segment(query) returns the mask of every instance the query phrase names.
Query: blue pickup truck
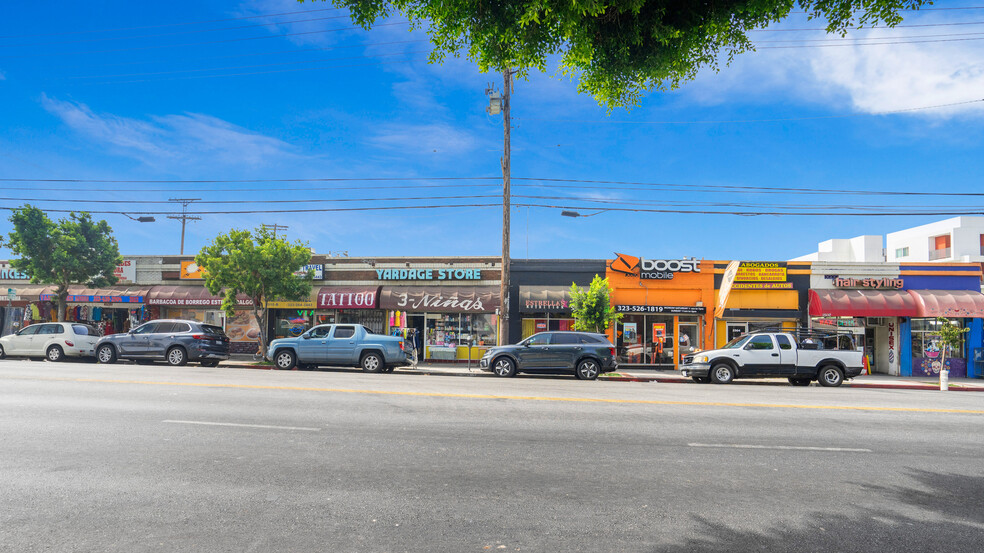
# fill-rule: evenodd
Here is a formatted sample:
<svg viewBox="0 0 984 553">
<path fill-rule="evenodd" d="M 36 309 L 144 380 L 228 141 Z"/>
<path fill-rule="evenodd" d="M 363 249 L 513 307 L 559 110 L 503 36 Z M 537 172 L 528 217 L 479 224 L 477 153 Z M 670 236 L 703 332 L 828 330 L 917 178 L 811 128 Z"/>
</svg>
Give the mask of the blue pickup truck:
<svg viewBox="0 0 984 553">
<path fill-rule="evenodd" d="M 276 339 L 271 342 L 267 350 L 266 358 L 274 364 L 277 369 L 286 370 L 292 369 L 296 366 L 303 368 L 314 368 L 320 365 L 361 367 L 367 373 L 390 372 L 396 367 L 406 362 L 403 338 L 376 334 L 362 325 L 344 324 L 315 326 L 297 337 Z"/>
</svg>

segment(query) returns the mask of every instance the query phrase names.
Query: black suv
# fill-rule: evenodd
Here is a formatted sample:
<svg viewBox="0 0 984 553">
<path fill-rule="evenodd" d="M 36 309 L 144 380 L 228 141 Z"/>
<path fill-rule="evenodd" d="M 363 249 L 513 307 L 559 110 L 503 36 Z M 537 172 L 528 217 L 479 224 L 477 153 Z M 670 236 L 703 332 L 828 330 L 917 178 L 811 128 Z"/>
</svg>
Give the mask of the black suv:
<svg viewBox="0 0 984 553">
<path fill-rule="evenodd" d="M 156 320 L 142 325 L 126 333 L 116 334 L 103 337 L 96 343 L 95 352 L 97 361 L 101 363 L 113 363 L 120 359 L 128 359 L 149 361 L 162 360 L 173 366 L 183 365 L 189 361 L 200 361 L 203 366 L 217 366 L 219 361 L 228 359 L 230 355 L 230 341 L 221 327 L 190 320 Z"/>
<path fill-rule="evenodd" d="M 491 348 L 480 360 L 480 369 L 505 377 L 514 376 L 517 372 L 553 374 L 573 374 L 578 378 L 584 380 L 592 380 L 597 378 L 599 374 L 617 369 L 614 347 L 606 335 L 581 332 L 542 332 L 529 337 L 518 344 Z"/>
</svg>

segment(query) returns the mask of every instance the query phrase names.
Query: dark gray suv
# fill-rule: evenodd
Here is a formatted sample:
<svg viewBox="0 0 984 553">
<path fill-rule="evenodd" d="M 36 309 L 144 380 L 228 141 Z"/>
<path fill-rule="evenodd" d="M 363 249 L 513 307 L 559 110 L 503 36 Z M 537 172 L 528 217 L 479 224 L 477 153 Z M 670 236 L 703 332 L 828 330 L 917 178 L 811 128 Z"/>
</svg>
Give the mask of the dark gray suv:
<svg viewBox="0 0 984 553">
<path fill-rule="evenodd" d="M 482 370 L 490 371 L 499 376 L 510 377 L 519 372 L 532 373 L 574 374 L 578 379 L 591 380 L 597 378 L 599 374 L 617 369 L 614 347 L 606 335 L 582 332 L 542 332 L 529 337 L 518 344 L 491 348 L 482 358 L 479 365 Z"/>
<path fill-rule="evenodd" d="M 139 361 L 151 361 L 162 360 L 173 366 L 183 365 L 190 361 L 199 361 L 204 366 L 217 366 L 219 361 L 228 359 L 230 355 L 230 341 L 221 327 L 190 320 L 156 320 L 137 327 L 126 333 L 116 334 L 103 337 L 97 343 L 95 349 L 96 358 L 99 363 L 114 363 L 119 359 L 131 359 Z"/>
</svg>

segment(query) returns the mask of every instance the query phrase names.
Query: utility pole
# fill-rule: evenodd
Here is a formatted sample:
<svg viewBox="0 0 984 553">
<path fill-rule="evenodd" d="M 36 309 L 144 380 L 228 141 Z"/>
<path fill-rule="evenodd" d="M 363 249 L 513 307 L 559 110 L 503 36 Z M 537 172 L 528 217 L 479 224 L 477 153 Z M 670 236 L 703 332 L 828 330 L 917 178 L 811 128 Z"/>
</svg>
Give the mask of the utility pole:
<svg viewBox="0 0 984 553">
<path fill-rule="evenodd" d="M 190 203 L 200 200 L 200 198 L 171 198 L 169 201 L 182 203 L 182 215 L 168 215 L 167 218 L 177 220 L 181 220 L 182 224 L 181 238 L 180 255 L 183 255 L 185 236 L 185 228 L 187 220 L 201 220 L 201 217 L 197 216 L 192 216 L 187 214 L 187 208 Z"/>
<path fill-rule="evenodd" d="M 286 231 L 289 227 L 285 225 L 273 224 L 272 225 L 266 224 L 261 224 L 262 228 L 266 230 L 272 230 L 276 239 L 278 230 L 282 230 Z"/>
<path fill-rule="evenodd" d="M 511 138 L 510 99 L 512 88 L 512 71 L 507 67 L 503 72 L 504 86 L 502 100 L 504 140 L 504 150 L 502 160 L 503 186 L 503 228 L 500 297 L 501 306 L 500 329 L 500 346 L 508 342 L 508 315 L 509 311 L 508 298 L 510 274 L 510 188 L 511 166 Z"/>
</svg>

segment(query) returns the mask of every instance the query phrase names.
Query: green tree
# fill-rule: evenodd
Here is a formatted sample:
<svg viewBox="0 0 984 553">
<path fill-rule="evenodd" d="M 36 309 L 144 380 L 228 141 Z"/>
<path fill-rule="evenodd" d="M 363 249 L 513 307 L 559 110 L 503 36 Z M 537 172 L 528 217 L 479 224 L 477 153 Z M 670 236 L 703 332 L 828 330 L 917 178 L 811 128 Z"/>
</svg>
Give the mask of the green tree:
<svg viewBox="0 0 984 553">
<path fill-rule="evenodd" d="M 969 328 L 962 328 L 955 325 L 946 317 L 936 317 L 937 326 L 936 330 L 933 334 L 938 338 L 940 347 L 940 357 L 941 367 L 940 376 L 942 384 L 943 371 L 948 370 L 946 366 L 947 352 L 951 354 L 955 351 L 961 351 L 963 343 L 963 335 L 969 331 Z"/>
<path fill-rule="evenodd" d="M 267 330 L 268 316 L 267 310 L 263 308 L 267 301 L 296 301 L 305 299 L 310 295 L 312 275 L 298 277 L 293 274 L 309 263 L 312 254 L 306 243 L 298 242 L 290 243 L 284 239 L 276 237 L 270 229 L 259 227 L 255 231 L 235 230 L 217 236 L 199 252 L 194 261 L 202 268 L 206 287 L 212 295 L 223 295 L 222 308 L 230 318 L 238 306 L 237 295 L 246 295 L 252 302 L 252 314 L 260 330 L 260 353 L 265 353 L 268 342 Z"/>
<path fill-rule="evenodd" d="M 570 305 L 575 321 L 574 326 L 575 330 L 595 332 L 604 332 L 608 327 L 622 318 L 622 313 L 616 313 L 611 303 L 611 290 L 607 279 L 596 275 L 587 290 L 582 289 L 573 282 L 570 291 Z"/>
<path fill-rule="evenodd" d="M 14 210 L 9 220 L 13 223 L 13 229 L 6 238 L 5 244 L 17 258 L 11 260 L 12 267 L 27 274 L 32 283 L 54 285 L 58 320 L 65 320 L 66 300 L 69 286 L 83 284 L 93 287 L 100 287 L 115 284 L 118 280 L 114 273 L 116 266 L 123 261 L 110 225 L 102 219 L 96 223 L 88 212 L 77 213 L 73 212 L 66 218 L 53 221 L 39 208 L 26 205 Z"/>
<path fill-rule="evenodd" d="M 900 12 L 933 3 L 929 0 L 736 0 L 721 2 L 664 0 L 330 0 L 336 6 L 349 8 L 354 22 L 366 28 L 399 12 L 415 27 L 428 26 L 434 48 L 430 61 L 439 63 L 448 55 L 466 54 L 482 71 L 514 69 L 522 77 L 532 70 L 545 71 L 551 56 L 559 56 L 560 72 L 578 81 L 578 91 L 592 94 L 599 103 L 610 108 L 637 104 L 642 91 L 672 89 L 693 78 L 704 66 L 717 70 L 722 59 L 727 63 L 754 46 L 747 33 L 785 19 L 797 6 L 812 19 L 825 19 L 827 32 L 844 34 L 849 27 L 880 24 L 894 26 L 902 20 Z"/>
</svg>

